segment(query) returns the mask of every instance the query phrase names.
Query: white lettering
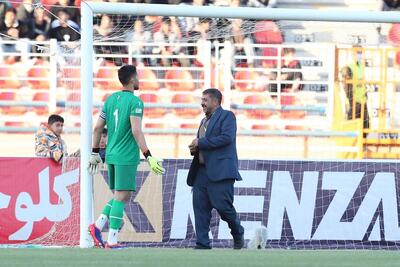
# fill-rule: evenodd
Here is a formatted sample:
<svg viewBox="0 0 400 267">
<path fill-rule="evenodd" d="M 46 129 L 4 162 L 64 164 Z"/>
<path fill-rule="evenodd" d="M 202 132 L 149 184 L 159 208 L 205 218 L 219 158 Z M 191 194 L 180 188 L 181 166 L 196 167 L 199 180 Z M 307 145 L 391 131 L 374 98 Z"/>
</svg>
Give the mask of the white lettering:
<svg viewBox="0 0 400 267">
<path fill-rule="evenodd" d="M 363 172 L 323 172 L 322 190 L 337 190 L 333 198 L 312 239 L 315 240 L 360 240 L 359 230 L 353 228 L 350 222 L 341 222 L 341 219 L 348 205 L 353 197 L 364 174 Z"/>
<path fill-rule="evenodd" d="M 8 208 L 10 200 L 11 200 L 11 196 L 4 194 L 0 192 L 0 209 L 3 209 Z"/>
<path fill-rule="evenodd" d="M 268 217 L 268 233 L 269 239 L 281 239 L 284 212 L 286 211 L 291 225 L 294 238 L 298 240 L 305 240 L 310 239 L 314 215 L 314 211 L 318 180 L 318 172 L 304 172 L 300 200 L 297 197 L 289 171 L 274 171 L 271 192 L 270 207 Z"/>
<path fill-rule="evenodd" d="M 26 224 L 17 231 L 9 236 L 9 240 L 27 240 L 31 234 L 33 229 L 33 223 L 40 221 L 46 218 L 50 221 L 56 222 L 64 220 L 69 217 L 72 207 L 71 197 L 66 187 L 79 181 L 79 168 L 55 177 L 54 184 L 54 191 L 59 197 L 59 204 L 54 205 L 50 203 L 49 167 L 48 167 L 39 173 L 39 203 L 34 205 L 30 194 L 26 192 L 21 192 L 17 198 L 15 210 L 16 219 L 22 222 L 26 222 Z"/>
</svg>

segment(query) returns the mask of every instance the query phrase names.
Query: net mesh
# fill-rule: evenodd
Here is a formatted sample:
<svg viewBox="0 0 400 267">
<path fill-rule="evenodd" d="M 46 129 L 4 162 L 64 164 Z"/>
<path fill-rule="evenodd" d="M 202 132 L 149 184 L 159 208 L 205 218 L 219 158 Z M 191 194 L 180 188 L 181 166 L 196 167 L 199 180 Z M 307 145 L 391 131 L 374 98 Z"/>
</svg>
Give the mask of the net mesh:
<svg viewBox="0 0 400 267">
<path fill-rule="evenodd" d="M 297 158 L 325 159 L 374 157 L 383 158 L 398 156 L 398 114 L 392 111 L 399 102 L 398 83 L 399 71 L 398 26 L 387 23 L 359 23 L 237 20 L 209 18 L 170 17 L 94 14 L 94 98 L 93 115 L 95 123 L 102 104 L 111 93 L 121 89 L 117 74 L 118 68 L 125 63 L 137 65 L 140 82 L 139 95 L 146 105 L 143 127 L 153 154 L 168 158 L 188 158 L 187 146 L 195 135 L 199 122 L 203 116 L 199 107 L 201 92 L 208 87 L 218 87 L 224 94 L 224 106 L 235 112 L 238 124 L 238 158 Z M 174 205 L 179 188 L 190 198 L 189 189 L 177 187 L 177 179 L 183 179 L 189 161 L 165 162 L 168 173 L 179 176 L 161 181 L 160 177 L 152 177 L 144 165 L 137 182 L 146 189 L 134 196 L 126 209 L 125 226 L 120 240 L 140 245 L 161 245 L 156 242 L 165 242 L 164 246 L 191 245 L 194 236 L 189 218 L 174 234 L 163 226 L 173 224 Z M 80 32 L 69 23 L 72 32 L 54 47 L 50 44 L 35 45 L 43 54 L 42 59 L 56 62 L 57 76 L 57 103 L 52 110 L 66 117 L 65 137 L 70 154 L 79 148 L 80 123 L 80 68 L 86 66 L 80 60 L 80 42 L 69 42 L 74 32 Z M 299 242 L 295 240 L 286 214 L 283 220 L 283 239 L 275 245 L 281 247 L 304 246 L 310 240 Z M 78 213 L 74 213 L 70 226 L 59 224 L 65 236 L 63 245 L 76 245 L 76 231 Z M 244 221 L 258 221 L 246 228 L 250 234 L 260 223 L 267 225 L 267 207 L 260 212 L 246 214 L 241 217 Z M 366 89 L 360 106 L 350 92 L 358 86 Z M 213 236 L 227 231 L 215 216 L 212 225 Z M 56 21 L 60 16 L 51 11 L 51 6 L 34 5 Z M 62 171 L 79 168 L 77 161 L 65 159 Z M 108 199 L 97 195 L 95 203 L 96 216 Z M 333 197 L 329 192 L 317 196 L 316 209 L 324 209 L 319 203 Z M 70 189 L 74 204 L 79 202 L 79 187 Z M 261 185 L 253 195 L 268 195 L 272 192 Z M 278 169 L 291 171 L 292 164 L 280 160 Z M 56 242 L 51 234 L 39 242 L 46 245 Z M 105 183 L 101 183 L 103 196 L 111 197 Z M 243 170 L 248 170 L 253 161 L 241 162 Z M 222 247 L 230 246 L 226 241 L 214 241 Z M 382 143 L 394 142 L 394 146 L 378 146 Z M 153 184 L 158 191 L 150 190 L 146 183 Z M 161 196 L 162 204 L 153 199 L 154 195 Z M 343 170 L 347 168 L 334 165 L 328 168 Z M 300 178 L 293 187 L 300 187 L 302 183 Z M 155 210 L 149 215 L 146 209 Z M 340 242 L 336 242 L 336 247 L 342 247 Z M 379 215 L 375 215 L 374 220 L 380 219 Z M 161 216 L 157 209 L 163 209 Z M 302 174 L 294 171 L 295 176 Z"/>
</svg>

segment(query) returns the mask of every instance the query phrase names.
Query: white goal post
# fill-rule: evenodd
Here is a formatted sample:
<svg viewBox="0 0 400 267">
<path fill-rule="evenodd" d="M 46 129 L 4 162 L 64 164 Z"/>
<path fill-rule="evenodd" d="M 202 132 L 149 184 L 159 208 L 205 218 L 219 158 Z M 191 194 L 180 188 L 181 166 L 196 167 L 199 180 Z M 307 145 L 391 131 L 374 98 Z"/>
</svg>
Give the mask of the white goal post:
<svg viewBox="0 0 400 267">
<path fill-rule="evenodd" d="M 92 179 L 86 168 L 91 149 L 92 130 L 93 82 L 93 68 L 94 62 L 93 53 L 93 16 L 95 13 L 112 14 L 118 14 L 170 16 L 200 17 L 244 19 L 285 20 L 351 22 L 400 23 L 400 17 L 398 12 L 365 11 L 353 10 L 328 10 L 264 8 L 257 8 L 239 7 L 241 8 L 208 6 L 168 5 L 143 4 L 123 3 L 88 2 L 82 1 L 81 8 L 81 82 L 82 86 L 81 105 L 81 145 L 80 149 L 81 153 L 81 168 L 80 173 L 81 177 L 80 212 L 80 247 L 85 248 L 90 246 L 90 241 L 87 231 L 88 225 L 93 221 Z"/>
</svg>

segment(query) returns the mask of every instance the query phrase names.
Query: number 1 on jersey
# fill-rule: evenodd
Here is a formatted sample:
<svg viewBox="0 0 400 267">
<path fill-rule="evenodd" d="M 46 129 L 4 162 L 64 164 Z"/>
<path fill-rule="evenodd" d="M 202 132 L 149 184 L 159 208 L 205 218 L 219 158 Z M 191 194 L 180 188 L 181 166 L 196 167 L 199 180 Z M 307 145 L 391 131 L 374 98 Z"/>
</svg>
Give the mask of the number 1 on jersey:
<svg viewBox="0 0 400 267">
<path fill-rule="evenodd" d="M 113 114 L 115 118 L 115 133 L 117 131 L 118 121 L 118 109 L 116 109 Z"/>
</svg>

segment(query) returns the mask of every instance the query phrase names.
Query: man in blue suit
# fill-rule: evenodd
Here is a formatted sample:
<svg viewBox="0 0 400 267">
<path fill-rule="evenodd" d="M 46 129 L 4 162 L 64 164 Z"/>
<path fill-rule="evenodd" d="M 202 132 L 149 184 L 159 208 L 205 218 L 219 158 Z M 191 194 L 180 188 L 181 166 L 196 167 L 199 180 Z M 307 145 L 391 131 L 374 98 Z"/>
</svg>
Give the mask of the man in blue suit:
<svg viewBox="0 0 400 267">
<path fill-rule="evenodd" d="M 201 122 L 197 136 L 189 146 L 190 151 L 194 158 L 190 167 L 187 179 L 187 184 L 193 187 L 193 204 L 195 220 L 196 242 L 196 249 L 211 249 L 209 237 L 211 214 L 213 207 L 217 210 L 222 220 L 227 222 L 234 240 L 234 249 L 241 249 L 244 245 L 244 229 L 241 225 L 235 209 L 233 205 L 234 193 L 234 182 L 237 180 L 242 180 L 238 170 L 238 160 L 236 148 L 236 132 L 237 128 L 235 115 L 230 111 L 225 110 L 221 108 L 222 94 L 218 89 L 211 88 L 202 92 L 201 105 L 205 114 L 205 118 Z"/>
</svg>

